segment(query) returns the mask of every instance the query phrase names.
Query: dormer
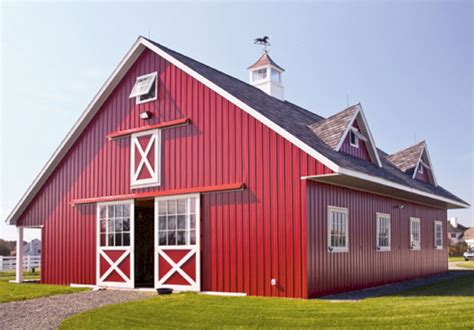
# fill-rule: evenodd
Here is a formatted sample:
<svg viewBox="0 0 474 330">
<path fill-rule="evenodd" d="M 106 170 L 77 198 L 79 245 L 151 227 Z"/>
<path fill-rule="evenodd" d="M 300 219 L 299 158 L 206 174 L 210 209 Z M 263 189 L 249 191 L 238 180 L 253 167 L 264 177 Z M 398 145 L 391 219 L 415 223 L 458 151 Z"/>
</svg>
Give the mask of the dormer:
<svg viewBox="0 0 474 330">
<path fill-rule="evenodd" d="M 430 183 L 437 186 L 437 183 L 428 149 L 426 141 L 423 141 L 386 157 L 388 160 L 403 172 L 412 177 L 412 179 Z"/>
<path fill-rule="evenodd" d="M 345 153 L 357 158 L 363 159 L 373 163 L 378 166 L 382 167 L 381 161 L 366 119 L 360 104 L 356 104 L 328 118 L 315 123 L 310 126 L 314 133 L 318 135 L 325 143 L 335 151 Z"/>
<path fill-rule="evenodd" d="M 284 88 L 282 82 L 282 75 L 285 70 L 274 62 L 269 55 L 267 50 L 265 50 L 263 55 L 252 65 L 248 67 L 249 75 L 249 83 L 254 86 L 260 89 L 266 93 L 272 96 L 281 100 L 284 100 Z"/>
</svg>

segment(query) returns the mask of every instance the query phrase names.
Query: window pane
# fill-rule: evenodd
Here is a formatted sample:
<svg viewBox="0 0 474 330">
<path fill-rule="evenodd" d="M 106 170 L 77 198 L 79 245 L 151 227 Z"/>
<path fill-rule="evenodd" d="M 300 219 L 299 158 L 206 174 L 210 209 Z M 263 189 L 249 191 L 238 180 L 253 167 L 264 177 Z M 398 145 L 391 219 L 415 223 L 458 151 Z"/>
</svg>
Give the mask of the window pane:
<svg viewBox="0 0 474 330">
<path fill-rule="evenodd" d="M 106 246 L 106 234 L 101 234 L 100 237 L 100 246 Z"/>
<path fill-rule="evenodd" d="M 178 218 L 178 225 L 177 223 L 178 229 L 185 230 L 186 228 L 186 216 L 184 215 L 179 215 Z"/>
<path fill-rule="evenodd" d="M 114 234 L 108 234 L 108 246 L 115 246 L 114 243 Z"/>
<path fill-rule="evenodd" d="M 113 205 L 109 205 L 108 208 L 108 217 L 109 219 L 114 217 L 114 207 Z"/>
<path fill-rule="evenodd" d="M 114 207 L 115 213 L 115 217 L 123 217 L 123 205 L 115 205 L 115 209 Z"/>
<path fill-rule="evenodd" d="M 123 246 L 130 246 L 130 233 L 124 233 L 123 236 Z"/>
<path fill-rule="evenodd" d="M 130 205 L 128 204 L 124 204 L 123 207 L 123 217 L 130 217 Z"/>
<path fill-rule="evenodd" d="M 115 219 L 115 232 L 118 233 L 116 232 L 121 232 L 123 229 L 123 223 L 122 219 Z"/>
<path fill-rule="evenodd" d="M 160 216 L 161 215 L 166 215 L 167 213 L 167 205 L 166 201 L 160 201 L 158 204 L 158 208 Z"/>
<path fill-rule="evenodd" d="M 105 233 L 106 229 L 107 221 L 105 220 L 101 220 L 100 223 L 100 232 Z"/>
<path fill-rule="evenodd" d="M 177 244 L 180 245 L 186 245 L 186 231 L 182 230 L 178 230 L 180 231 L 177 231 Z"/>
<path fill-rule="evenodd" d="M 168 231 L 168 244 L 166 245 L 176 245 L 176 232 L 174 231 Z"/>
<path fill-rule="evenodd" d="M 190 210 L 191 214 L 197 213 L 196 212 L 196 198 L 191 198 L 187 201 L 190 203 Z"/>
<path fill-rule="evenodd" d="M 162 231 L 167 229 L 167 225 L 166 216 L 160 216 L 159 219 L 159 230 Z"/>
<path fill-rule="evenodd" d="M 114 231 L 114 220 L 109 218 L 108 223 L 108 231 L 109 233 L 113 233 Z"/>
<path fill-rule="evenodd" d="M 175 230 L 176 228 L 176 216 L 168 216 L 168 230 Z"/>
<path fill-rule="evenodd" d="M 190 227 L 191 229 L 195 229 L 196 227 L 196 219 L 195 217 L 197 216 L 193 215 L 188 216 L 190 217 Z"/>
<path fill-rule="evenodd" d="M 122 246 L 122 234 L 120 233 L 116 233 L 115 236 L 115 246 Z"/>
<path fill-rule="evenodd" d="M 105 206 L 101 206 L 99 210 L 100 218 L 101 219 L 105 219 L 106 217 L 106 208 Z"/>
<path fill-rule="evenodd" d="M 176 200 L 168 200 L 168 214 L 176 214 L 177 209 L 176 206 Z"/>
<path fill-rule="evenodd" d="M 178 214 L 185 214 L 186 212 L 186 199 L 178 199 L 177 202 L 177 208 Z"/>
<path fill-rule="evenodd" d="M 159 245 L 167 245 L 167 232 L 165 231 L 163 231 L 159 233 Z"/>
<path fill-rule="evenodd" d="M 128 218 L 126 218 L 122 220 L 122 225 L 123 231 L 130 231 L 130 219 Z"/>
<path fill-rule="evenodd" d="M 196 243 L 196 234 L 195 230 L 191 230 L 190 233 L 190 245 L 195 245 Z"/>
</svg>

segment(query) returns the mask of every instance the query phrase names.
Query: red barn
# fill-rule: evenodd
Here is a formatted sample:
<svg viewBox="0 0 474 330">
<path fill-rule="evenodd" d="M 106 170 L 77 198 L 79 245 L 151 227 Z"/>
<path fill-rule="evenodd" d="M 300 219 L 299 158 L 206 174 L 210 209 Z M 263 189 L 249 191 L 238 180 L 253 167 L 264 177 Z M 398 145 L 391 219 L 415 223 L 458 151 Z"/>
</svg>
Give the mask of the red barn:
<svg viewBox="0 0 474 330">
<path fill-rule="evenodd" d="M 124 287 L 169 287 L 180 290 L 227 292 L 251 295 L 308 298 L 446 272 L 448 251 L 445 237 L 447 209 L 468 207 L 467 203 L 438 185 L 425 141 L 390 156 L 377 148 L 361 105 L 354 105 L 328 118 L 324 118 L 285 100 L 282 82 L 283 69 L 265 53 L 249 70 L 251 80 L 248 84 L 145 38 L 139 37 L 6 220 L 17 227 L 21 239 L 24 228 L 42 228 L 42 263 L 41 282 L 48 284 L 77 284 Z"/>
</svg>

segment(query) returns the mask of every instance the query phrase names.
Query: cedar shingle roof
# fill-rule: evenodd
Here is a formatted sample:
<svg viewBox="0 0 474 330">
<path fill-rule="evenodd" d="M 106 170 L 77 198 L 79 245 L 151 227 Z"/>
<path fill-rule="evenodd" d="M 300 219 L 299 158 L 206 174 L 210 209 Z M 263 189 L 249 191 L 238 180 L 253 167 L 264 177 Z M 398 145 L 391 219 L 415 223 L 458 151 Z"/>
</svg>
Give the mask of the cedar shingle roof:
<svg viewBox="0 0 474 330">
<path fill-rule="evenodd" d="M 465 239 L 474 239 L 474 227 L 472 227 L 468 229 L 464 232 L 463 237 Z"/>
<path fill-rule="evenodd" d="M 403 150 L 397 152 L 387 157 L 387 159 L 391 162 L 403 172 L 407 173 L 412 175 L 417 163 L 421 156 L 425 147 L 426 142 L 423 141 L 418 143 Z"/>
<path fill-rule="evenodd" d="M 344 110 L 326 119 L 312 124 L 310 127 L 315 134 L 333 149 L 337 149 L 336 148 L 344 133 L 346 128 L 350 123 L 354 115 L 357 111 L 360 105 L 358 104 L 347 108 Z"/>
<path fill-rule="evenodd" d="M 285 71 L 285 70 L 274 62 L 269 55 L 268 52 L 265 51 L 264 53 L 255 63 L 248 67 L 248 69 L 251 69 L 261 67 L 267 65 L 272 65 L 277 68 L 281 70 L 281 71 Z"/>
<path fill-rule="evenodd" d="M 144 38 L 162 50 L 243 102 L 297 138 L 304 143 L 332 161 L 340 167 L 383 179 L 428 193 L 467 204 L 465 201 L 439 186 L 435 186 L 420 180 L 413 180 L 412 177 L 403 172 L 397 167 L 387 160 L 388 154 L 377 148 L 383 166 L 379 168 L 376 164 L 352 156 L 345 153 L 337 152 L 324 142 L 311 128 L 325 118 L 285 100 L 280 100 L 271 96 L 251 85 L 166 47 L 149 39 Z"/>
</svg>

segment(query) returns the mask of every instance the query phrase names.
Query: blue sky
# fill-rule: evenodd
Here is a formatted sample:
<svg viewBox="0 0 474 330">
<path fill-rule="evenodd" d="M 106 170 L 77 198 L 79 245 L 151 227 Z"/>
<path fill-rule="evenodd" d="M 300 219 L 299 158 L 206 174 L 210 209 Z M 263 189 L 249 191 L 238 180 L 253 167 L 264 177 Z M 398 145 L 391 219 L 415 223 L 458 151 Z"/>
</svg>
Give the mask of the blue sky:
<svg viewBox="0 0 474 330">
<path fill-rule="evenodd" d="M 53 3 L 31 4 L 10 2 L 1 4 L 1 92 L 0 142 L 1 154 L 0 237 L 13 239 L 15 231 L 2 223 L 5 218 L 119 61 L 139 35 L 144 35 L 243 80 L 247 80 L 246 67 L 257 59 L 262 50 L 252 42 L 255 37 L 269 35 L 272 43 L 271 54 L 274 60 L 286 69 L 284 78 L 285 98 L 326 117 L 343 109 L 347 103 L 361 102 L 378 146 L 391 153 L 423 139 L 427 140 L 439 183 L 469 202 L 473 203 L 473 5 L 471 1 L 365 2 L 338 1 L 334 2 L 270 3 L 117 3 L 57 4 Z M 467 225 L 474 225 L 473 210 L 451 210 L 448 215 L 457 216 Z M 27 238 L 38 235 L 30 232 Z"/>
</svg>

